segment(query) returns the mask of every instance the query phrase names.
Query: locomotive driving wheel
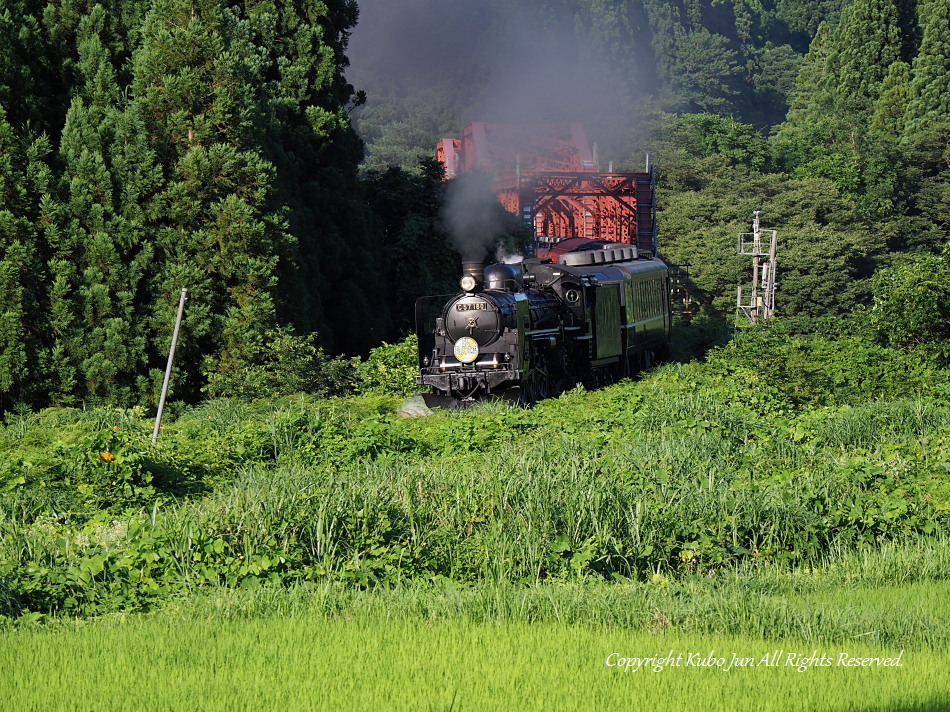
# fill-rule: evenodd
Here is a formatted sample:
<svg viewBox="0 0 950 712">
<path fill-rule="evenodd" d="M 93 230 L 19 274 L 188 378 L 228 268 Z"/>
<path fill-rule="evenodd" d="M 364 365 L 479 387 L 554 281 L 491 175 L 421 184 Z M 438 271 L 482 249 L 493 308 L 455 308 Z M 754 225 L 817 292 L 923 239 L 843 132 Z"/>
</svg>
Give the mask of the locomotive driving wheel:
<svg viewBox="0 0 950 712">
<path fill-rule="evenodd" d="M 554 386 L 547 358 L 540 354 L 535 354 L 533 361 L 534 365 L 524 379 L 519 399 L 519 404 L 526 405 L 551 397 Z"/>
<path fill-rule="evenodd" d="M 566 348 L 562 344 L 556 348 L 552 362 L 552 367 L 550 371 L 551 396 L 557 396 L 574 387 L 577 383 L 576 370 L 569 356 Z"/>
</svg>

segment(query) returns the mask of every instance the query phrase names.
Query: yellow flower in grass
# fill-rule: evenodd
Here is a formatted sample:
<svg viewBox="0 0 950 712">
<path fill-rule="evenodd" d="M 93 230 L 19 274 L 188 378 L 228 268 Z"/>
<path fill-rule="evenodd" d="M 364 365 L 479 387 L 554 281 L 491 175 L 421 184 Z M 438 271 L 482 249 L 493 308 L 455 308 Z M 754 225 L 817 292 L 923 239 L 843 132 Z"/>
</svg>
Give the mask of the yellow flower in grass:
<svg viewBox="0 0 950 712">
<path fill-rule="evenodd" d="M 101 459 L 107 462 L 112 462 L 114 458 L 114 456 L 109 452 L 100 452 L 99 454 Z"/>
</svg>

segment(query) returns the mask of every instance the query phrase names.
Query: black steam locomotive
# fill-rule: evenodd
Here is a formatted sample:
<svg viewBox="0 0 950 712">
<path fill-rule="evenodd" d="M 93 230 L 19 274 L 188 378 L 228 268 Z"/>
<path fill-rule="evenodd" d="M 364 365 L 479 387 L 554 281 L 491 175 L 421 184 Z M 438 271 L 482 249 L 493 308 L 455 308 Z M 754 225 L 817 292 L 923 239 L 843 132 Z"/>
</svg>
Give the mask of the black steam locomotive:
<svg viewBox="0 0 950 712">
<path fill-rule="evenodd" d="M 632 374 L 665 357 L 669 347 L 671 322 L 669 272 L 662 260 L 633 246 L 601 240 L 577 238 L 563 241 L 545 258 L 530 258 L 518 264 L 493 264 L 483 269 L 481 262 L 463 262 L 462 293 L 421 298 L 416 304 L 419 368 L 416 384 L 432 389 L 422 396 L 428 406 L 456 407 L 485 397 L 498 396 L 526 403 L 552 396 L 581 382 L 592 388 Z"/>
</svg>

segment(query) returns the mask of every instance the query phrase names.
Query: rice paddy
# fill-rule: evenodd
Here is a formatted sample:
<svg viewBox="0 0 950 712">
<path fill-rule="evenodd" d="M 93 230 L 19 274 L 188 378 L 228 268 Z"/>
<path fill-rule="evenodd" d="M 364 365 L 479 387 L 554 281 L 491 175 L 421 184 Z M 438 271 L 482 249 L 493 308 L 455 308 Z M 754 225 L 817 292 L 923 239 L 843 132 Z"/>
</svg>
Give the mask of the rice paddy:
<svg viewBox="0 0 950 712">
<path fill-rule="evenodd" d="M 10 710 L 372 710 L 589 710 L 648 704 L 652 710 L 945 710 L 950 704 L 950 581 L 939 569 L 950 543 L 938 540 L 871 553 L 844 553 L 816 569 L 732 571 L 721 576 L 622 584 L 580 582 L 532 586 L 486 584 L 469 587 L 408 585 L 365 591 L 330 585 L 225 590 L 175 600 L 152 614 L 112 614 L 90 621 L 55 619 L 45 623 L 8 624 L 0 634 L 0 698 Z M 914 570 L 915 555 L 931 563 Z"/>
<path fill-rule="evenodd" d="M 18 630 L 0 638 L 3 708 L 14 710 L 331 710 L 335 709 L 446 710 L 594 710 L 629 706 L 657 710 L 945 710 L 950 703 L 950 682 L 946 674 L 950 656 L 944 651 L 884 648 L 857 642 L 808 645 L 786 639 L 689 635 L 677 631 L 649 632 L 553 623 L 392 620 L 369 617 L 303 616 L 197 620 L 162 615 L 38 631 Z"/>
</svg>

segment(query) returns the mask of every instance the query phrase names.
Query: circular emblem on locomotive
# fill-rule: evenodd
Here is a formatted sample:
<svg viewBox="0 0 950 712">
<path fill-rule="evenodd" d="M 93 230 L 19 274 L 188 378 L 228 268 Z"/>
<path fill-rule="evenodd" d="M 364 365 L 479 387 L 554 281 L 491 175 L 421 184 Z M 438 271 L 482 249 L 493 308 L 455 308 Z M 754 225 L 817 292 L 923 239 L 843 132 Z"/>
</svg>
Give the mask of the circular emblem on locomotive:
<svg viewBox="0 0 950 712">
<path fill-rule="evenodd" d="M 454 349 L 454 354 L 457 359 L 463 363 L 471 363 L 479 356 L 479 348 L 477 342 L 472 338 L 467 336 L 459 339 L 455 342 Z"/>
</svg>

